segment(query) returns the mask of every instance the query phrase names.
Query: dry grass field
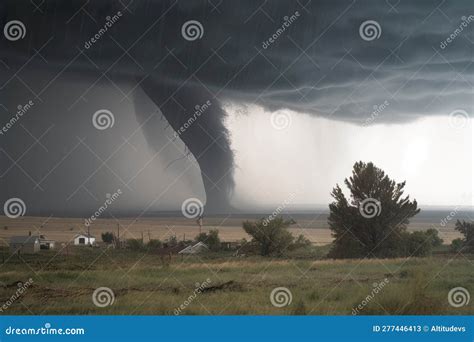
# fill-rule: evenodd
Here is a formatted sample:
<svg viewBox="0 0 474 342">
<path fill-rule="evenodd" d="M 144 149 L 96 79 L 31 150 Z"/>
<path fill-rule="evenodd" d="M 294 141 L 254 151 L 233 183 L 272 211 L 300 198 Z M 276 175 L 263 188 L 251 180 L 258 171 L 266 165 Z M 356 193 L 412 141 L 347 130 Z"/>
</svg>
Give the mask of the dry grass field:
<svg viewBox="0 0 474 342">
<path fill-rule="evenodd" d="M 55 255 L 52 250 L 35 255 L 13 256 L 0 266 L 0 302 L 7 303 L 17 290 L 19 281 L 24 282 L 30 278 L 34 281 L 22 295 L 4 310 L 0 314 L 97 314 L 218 315 L 222 314 L 319 315 L 351 315 L 353 309 L 363 302 L 374 289 L 374 284 L 387 282 L 382 291 L 364 305 L 358 314 L 364 315 L 369 314 L 442 314 L 463 315 L 474 314 L 474 306 L 472 302 L 460 308 L 450 306 L 447 299 L 449 290 L 460 285 L 474 293 L 473 257 L 441 255 L 426 258 L 345 260 L 269 258 L 257 257 L 236 258 L 229 254 L 222 253 L 184 257 L 174 257 L 170 263 L 163 263 L 158 256 L 145 252 L 137 252 L 100 248 L 77 247 L 75 252 L 68 255 Z M 277 287 L 286 287 L 291 293 L 291 301 L 280 308 L 271 304 L 271 293 Z M 94 304 L 94 290 L 108 287 L 113 293 L 114 301 L 108 300 L 108 306 L 101 307 Z M 197 286 L 206 281 L 206 290 L 194 296 Z"/>
</svg>

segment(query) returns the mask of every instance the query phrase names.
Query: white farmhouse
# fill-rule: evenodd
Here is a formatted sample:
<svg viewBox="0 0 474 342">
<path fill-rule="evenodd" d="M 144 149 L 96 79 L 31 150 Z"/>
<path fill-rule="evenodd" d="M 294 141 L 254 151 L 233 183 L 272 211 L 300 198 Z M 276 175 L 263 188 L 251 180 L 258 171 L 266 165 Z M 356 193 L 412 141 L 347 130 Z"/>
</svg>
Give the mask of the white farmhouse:
<svg viewBox="0 0 474 342">
<path fill-rule="evenodd" d="M 94 236 L 85 234 L 79 234 L 74 237 L 74 245 L 82 246 L 95 245 L 96 241 L 96 239 Z"/>
</svg>

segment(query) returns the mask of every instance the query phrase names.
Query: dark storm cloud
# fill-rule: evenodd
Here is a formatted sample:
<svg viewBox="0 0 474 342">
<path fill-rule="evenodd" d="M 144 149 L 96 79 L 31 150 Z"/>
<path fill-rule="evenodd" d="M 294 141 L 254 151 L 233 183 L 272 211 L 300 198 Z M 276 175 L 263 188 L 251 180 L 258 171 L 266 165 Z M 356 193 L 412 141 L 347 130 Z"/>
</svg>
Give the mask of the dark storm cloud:
<svg viewBox="0 0 474 342">
<path fill-rule="evenodd" d="M 141 89 L 151 99 L 175 131 L 186 122 L 196 105 L 211 102 L 212 108 L 180 137 L 198 161 L 208 202 L 218 208 L 228 208 L 228 197 L 232 190 L 234 161 L 224 120 L 226 102 L 261 105 L 268 110 L 290 109 L 298 112 L 361 124 L 365 124 L 376 106 L 388 103 L 381 114 L 371 124 L 408 122 L 422 116 L 447 115 L 455 109 L 463 109 L 472 115 L 474 8 L 471 1 L 340 1 L 213 1 L 51 0 L 36 4 L 29 1 L 5 0 L 0 3 L 0 17 L 2 25 L 12 20 L 20 20 L 26 27 L 26 38 L 15 41 L 0 38 L 0 97 L 3 123 L 10 119 L 12 108 L 32 97 L 37 103 L 35 117 L 23 119 L 22 123 L 41 131 L 55 124 L 47 158 L 37 154 L 25 169 L 34 181 L 40 180 L 45 192 L 31 192 L 29 181 L 9 171 L 2 197 L 7 198 L 20 194 L 35 204 L 33 210 L 43 215 L 45 206 L 70 213 L 91 204 L 86 198 L 78 204 L 66 202 L 58 190 L 70 195 L 93 170 L 92 163 L 84 163 L 89 151 L 71 162 L 70 172 L 62 173 L 55 165 L 77 141 L 75 137 L 90 134 L 90 114 L 105 106 L 119 114 L 124 94 L 120 87 L 124 84 L 133 89 Z M 163 128 L 157 118 L 147 121 L 148 116 L 136 105 L 134 114 L 139 123 L 147 124 L 142 128 L 149 146 L 159 152 L 163 143 Z M 103 82 L 120 96 L 117 101 L 98 98 L 86 101 L 83 95 Z M 24 153 L 29 144 L 9 134 L 3 147 L 14 159 Z M 374 20 L 381 28 L 380 37 L 368 42 L 358 34 L 361 23 Z M 182 36 L 182 25 L 191 20 L 198 21 L 203 29 L 202 38 L 190 41 Z M 115 146 L 117 135 L 87 137 L 94 150 Z M 4 169 L 13 170 L 12 161 L 4 152 L 0 156 Z M 93 187 L 97 189 L 111 180 L 103 175 Z M 54 170 L 54 177 L 48 178 L 49 170 Z M 128 120 L 116 120 L 118 125 Z"/>
<path fill-rule="evenodd" d="M 401 1 L 393 5 L 388 1 L 303 1 L 244 2 L 224 1 L 215 6 L 209 1 L 180 2 L 166 1 L 125 1 L 126 9 L 118 2 L 103 1 L 85 5 L 88 15 L 77 11 L 85 2 L 51 2 L 42 7 L 43 13 L 31 11 L 31 5 L 24 3 L 25 11 L 19 10 L 17 1 L 4 4 L 3 8 L 15 7 L 29 29 L 28 38 L 22 46 L 9 44 L 3 55 L 26 57 L 50 37 L 55 36 L 45 49 L 44 54 L 62 65 L 75 56 L 79 46 L 103 71 L 120 76 L 136 75 L 149 77 L 156 81 L 171 84 L 177 88 L 183 85 L 205 87 L 221 101 L 240 101 L 259 104 L 271 110 L 286 108 L 308 113 L 357 122 L 369 115 L 372 107 L 388 100 L 392 105 L 382 120 L 409 120 L 420 115 L 447 114 L 455 108 L 464 108 L 470 112 L 470 91 L 473 81 L 472 51 L 473 23 L 469 23 L 445 49 L 439 47 L 474 11 L 471 1 Z M 105 17 L 121 10 L 124 16 L 88 50 L 83 45 L 105 22 Z M 188 42 L 181 35 L 181 27 L 187 20 L 198 20 L 204 28 L 203 38 Z M 359 34 L 359 27 L 365 20 L 376 20 L 382 31 L 379 39 L 364 41 Z M 295 12 L 299 14 L 267 48 L 262 47 Z M 95 69 L 88 60 L 81 57 L 74 64 L 74 68 Z M 126 49 L 133 46 L 113 67 L 108 69 L 124 53 L 117 43 Z"/>
</svg>

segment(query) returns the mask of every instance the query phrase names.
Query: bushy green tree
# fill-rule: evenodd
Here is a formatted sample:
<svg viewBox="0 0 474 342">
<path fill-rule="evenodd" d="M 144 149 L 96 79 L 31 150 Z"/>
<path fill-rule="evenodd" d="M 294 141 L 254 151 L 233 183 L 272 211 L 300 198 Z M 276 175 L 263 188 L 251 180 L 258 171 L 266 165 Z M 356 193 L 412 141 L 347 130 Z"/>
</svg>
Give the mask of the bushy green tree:
<svg viewBox="0 0 474 342">
<path fill-rule="evenodd" d="M 410 218 L 416 215 L 419 211 L 416 200 L 410 201 L 409 196 L 403 197 L 405 182 L 397 183 L 386 175 L 384 171 L 377 167 L 372 163 L 356 162 L 353 167 L 352 176 L 344 181 L 349 191 L 349 200 L 338 185 L 332 191 L 333 202 L 329 205 L 330 213 L 328 221 L 332 234 L 335 239 L 329 256 L 335 258 L 391 257 L 395 257 L 399 254 L 402 237 Z"/>
<path fill-rule="evenodd" d="M 217 251 L 221 249 L 221 242 L 219 236 L 219 232 L 217 229 L 213 229 L 206 233 L 201 233 L 194 239 L 198 242 L 202 242 L 206 244 L 209 248 L 209 249 L 213 251 Z"/>
<path fill-rule="evenodd" d="M 459 242 L 456 244 L 458 244 L 457 248 L 460 250 L 468 252 L 474 252 L 474 222 L 469 222 L 457 220 L 455 226 L 455 230 L 459 232 L 463 235 L 463 239 Z"/>
<path fill-rule="evenodd" d="M 281 217 L 277 217 L 269 221 L 262 219 L 255 222 L 246 221 L 243 223 L 243 227 L 246 233 L 252 237 L 252 242 L 258 245 L 260 254 L 264 256 L 271 255 L 282 255 L 284 251 L 292 245 L 294 240 L 293 236 L 287 229 L 292 223 L 292 221 L 286 221 Z"/>
<path fill-rule="evenodd" d="M 430 239 L 431 243 L 433 247 L 438 247 L 442 245 L 443 244 L 443 240 L 439 237 L 439 233 L 437 229 L 431 228 L 427 230 L 426 233 Z"/>
</svg>

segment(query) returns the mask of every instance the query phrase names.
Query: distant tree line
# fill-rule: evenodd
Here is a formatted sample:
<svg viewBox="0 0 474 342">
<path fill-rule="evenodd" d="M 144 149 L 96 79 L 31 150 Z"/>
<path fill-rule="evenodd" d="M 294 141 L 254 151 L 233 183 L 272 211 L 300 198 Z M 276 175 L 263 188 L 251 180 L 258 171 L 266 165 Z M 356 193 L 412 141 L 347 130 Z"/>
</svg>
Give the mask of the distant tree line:
<svg viewBox="0 0 474 342">
<path fill-rule="evenodd" d="M 124 241 L 124 246 L 129 249 L 138 251 L 151 250 L 156 250 L 156 249 L 173 247 L 181 245 L 183 248 L 188 245 L 199 242 L 205 243 L 211 251 L 217 251 L 221 250 L 221 242 L 219 236 L 219 231 L 216 229 L 212 229 L 208 232 L 199 233 L 194 240 L 178 241 L 176 236 L 171 236 L 167 239 L 163 241 L 156 239 L 150 239 L 146 242 L 141 239 L 128 239 Z M 107 244 L 112 244 L 117 242 L 117 239 L 114 233 L 110 232 L 101 233 L 102 241 Z"/>
</svg>

